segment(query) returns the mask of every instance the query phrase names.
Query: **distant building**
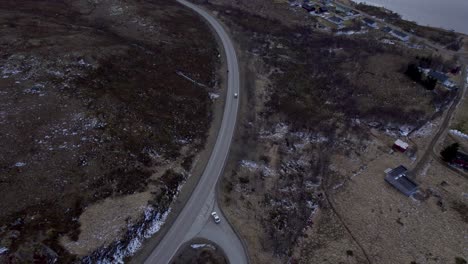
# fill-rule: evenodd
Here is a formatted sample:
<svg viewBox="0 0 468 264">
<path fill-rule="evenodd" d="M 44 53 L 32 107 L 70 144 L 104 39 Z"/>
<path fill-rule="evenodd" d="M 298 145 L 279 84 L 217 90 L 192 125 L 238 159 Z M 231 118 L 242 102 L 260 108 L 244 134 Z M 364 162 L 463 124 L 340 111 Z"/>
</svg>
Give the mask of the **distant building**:
<svg viewBox="0 0 468 264">
<path fill-rule="evenodd" d="M 398 139 L 394 142 L 393 147 L 393 148 L 401 152 L 405 152 L 408 149 L 409 145 L 409 144 L 399 139 Z"/>
<path fill-rule="evenodd" d="M 313 6 L 311 6 L 307 4 L 302 4 L 302 8 L 306 10 L 307 12 L 311 12 L 315 11 L 315 7 Z"/>
<path fill-rule="evenodd" d="M 336 5 L 336 9 L 334 9 L 338 12 L 341 12 L 346 14 L 351 11 L 351 9 L 341 5 L 337 4 Z"/>
<path fill-rule="evenodd" d="M 317 10 L 321 13 L 324 13 L 329 11 L 327 7 L 326 6 L 322 6 Z"/>
<path fill-rule="evenodd" d="M 336 16 L 331 16 L 333 17 L 329 17 L 328 20 L 333 23 L 337 25 L 342 25 L 344 21 L 344 20 Z"/>
<path fill-rule="evenodd" d="M 437 80 L 437 83 L 449 90 L 450 90 L 456 87 L 455 83 L 451 81 L 447 75 L 438 71 L 430 70 L 427 74 L 428 77 L 433 79 Z"/>
<path fill-rule="evenodd" d="M 382 30 L 382 31 L 386 33 L 390 33 L 392 30 L 390 27 L 386 26 L 387 27 L 383 27 Z"/>
<path fill-rule="evenodd" d="M 377 22 L 371 19 L 367 18 L 363 18 L 363 22 L 370 27 L 374 28 L 378 28 Z"/>
<path fill-rule="evenodd" d="M 407 196 L 412 196 L 418 189 L 418 185 L 406 176 L 408 171 L 407 168 L 401 165 L 393 169 L 390 169 L 386 170 L 386 175 L 385 180 L 394 187 L 401 192 Z"/>
<path fill-rule="evenodd" d="M 392 30 L 390 33 L 390 34 L 399 39 L 406 42 L 407 41 L 409 41 L 409 35 L 406 34 L 400 31 L 396 30 Z"/>
</svg>

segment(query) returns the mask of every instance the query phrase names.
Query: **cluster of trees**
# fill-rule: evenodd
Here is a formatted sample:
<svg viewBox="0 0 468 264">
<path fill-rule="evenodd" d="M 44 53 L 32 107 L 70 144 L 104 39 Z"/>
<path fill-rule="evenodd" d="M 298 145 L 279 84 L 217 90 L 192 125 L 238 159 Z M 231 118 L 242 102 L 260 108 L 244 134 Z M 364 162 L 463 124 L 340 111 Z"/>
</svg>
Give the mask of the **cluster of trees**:
<svg viewBox="0 0 468 264">
<path fill-rule="evenodd" d="M 443 160 L 450 163 L 451 162 L 456 158 L 459 149 L 459 145 L 458 143 L 454 143 L 444 148 L 440 153 L 441 155 Z"/>
<path fill-rule="evenodd" d="M 419 83 L 423 85 L 427 90 L 434 90 L 437 84 L 437 80 L 429 76 L 425 79 L 423 75 L 416 64 L 410 63 L 412 64 L 409 64 L 406 71 L 405 72 L 406 75 L 414 81 Z"/>
</svg>

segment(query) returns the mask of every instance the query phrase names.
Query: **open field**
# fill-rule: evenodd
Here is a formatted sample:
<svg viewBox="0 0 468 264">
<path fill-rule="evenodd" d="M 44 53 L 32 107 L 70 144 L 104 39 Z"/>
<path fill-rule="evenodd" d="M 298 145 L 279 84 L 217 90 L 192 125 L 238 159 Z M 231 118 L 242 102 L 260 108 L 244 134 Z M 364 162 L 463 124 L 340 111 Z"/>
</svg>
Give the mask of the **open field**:
<svg viewBox="0 0 468 264">
<path fill-rule="evenodd" d="M 148 222 L 148 217 L 161 221 L 179 187 L 185 180 L 197 153 L 204 147 L 206 135 L 210 125 L 212 100 L 218 91 L 211 88 L 216 86 L 217 49 L 207 26 L 195 15 L 171 2 L 159 0 L 148 2 L 118 1 L 63 1 L 45 2 L 23 1 L 1 1 L 0 6 L 0 94 L 0 134 L 0 189 L 2 202 L 0 210 L 0 262 L 25 262 L 57 260 L 64 263 L 89 255 L 91 261 L 112 256 L 116 245 L 126 245 L 136 236 L 135 230 L 153 228 L 156 223 Z M 119 244 L 115 241 L 125 239 Z"/>
</svg>

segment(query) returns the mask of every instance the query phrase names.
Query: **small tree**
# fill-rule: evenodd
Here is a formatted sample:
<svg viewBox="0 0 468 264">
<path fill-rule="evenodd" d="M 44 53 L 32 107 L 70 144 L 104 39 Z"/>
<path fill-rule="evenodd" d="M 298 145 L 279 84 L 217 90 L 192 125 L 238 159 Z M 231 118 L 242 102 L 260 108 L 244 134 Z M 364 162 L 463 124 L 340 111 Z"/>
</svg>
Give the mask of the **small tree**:
<svg viewBox="0 0 468 264">
<path fill-rule="evenodd" d="M 453 143 L 442 150 L 440 153 L 444 161 L 449 162 L 453 161 L 458 153 L 459 145 L 458 143 Z"/>
<path fill-rule="evenodd" d="M 405 72 L 406 75 L 410 77 L 413 81 L 421 81 L 422 77 L 422 75 L 420 71 L 419 70 L 418 66 L 415 64 L 409 64 L 406 71 Z"/>
<path fill-rule="evenodd" d="M 431 77 L 428 77 L 423 83 L 423 84 L 427 90 L 434 90 L 437 84 L 437 80 Z"/>
</svg>

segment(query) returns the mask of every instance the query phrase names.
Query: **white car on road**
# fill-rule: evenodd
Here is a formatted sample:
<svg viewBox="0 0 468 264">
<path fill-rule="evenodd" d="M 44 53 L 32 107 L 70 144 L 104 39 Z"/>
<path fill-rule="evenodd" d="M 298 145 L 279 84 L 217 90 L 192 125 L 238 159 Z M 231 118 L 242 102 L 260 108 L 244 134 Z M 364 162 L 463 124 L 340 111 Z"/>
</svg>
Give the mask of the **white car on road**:
<svg viewBox="0 0 468 264">
<path fill-rule="evenodd" d="M 234 93 L 234 98 L 238 98 L 238 93 Z"/>
<path fill-rule="evenodd" d="M 213 218 L 215 223 L 219 224 L 221 220 L 220 219 L 216 212 L 212 212 L 211 214 Z"/>
</svg>

